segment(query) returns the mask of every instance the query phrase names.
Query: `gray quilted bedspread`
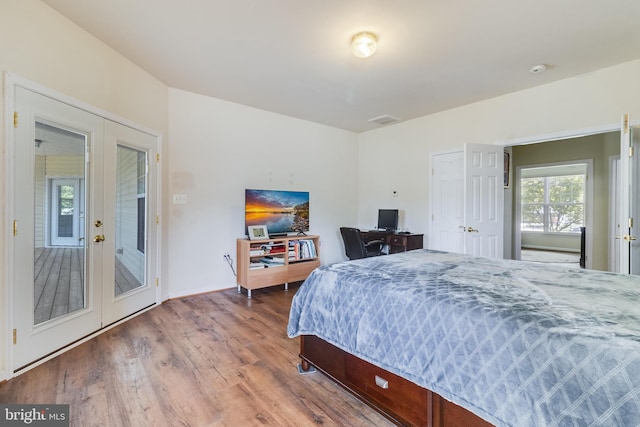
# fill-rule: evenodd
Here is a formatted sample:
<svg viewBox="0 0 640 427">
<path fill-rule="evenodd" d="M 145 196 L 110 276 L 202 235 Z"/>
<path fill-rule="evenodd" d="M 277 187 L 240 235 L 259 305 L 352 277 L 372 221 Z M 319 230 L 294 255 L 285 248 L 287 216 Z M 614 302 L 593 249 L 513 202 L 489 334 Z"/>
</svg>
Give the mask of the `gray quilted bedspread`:
<svg viewBox="0 0 640 427">
<path fill-rule="evenodd" d="M 527 262 L 480 258 L 426 250 L 410 252 L 324 266 L 314 271 L 300 288 L 293 299 L 288 326 L 289 338 L 304 334 L 317 336 L 361 358 L 433 391 L 498 426 L 640 426 L 640 277 L 557 267 Z"/>
</svg>

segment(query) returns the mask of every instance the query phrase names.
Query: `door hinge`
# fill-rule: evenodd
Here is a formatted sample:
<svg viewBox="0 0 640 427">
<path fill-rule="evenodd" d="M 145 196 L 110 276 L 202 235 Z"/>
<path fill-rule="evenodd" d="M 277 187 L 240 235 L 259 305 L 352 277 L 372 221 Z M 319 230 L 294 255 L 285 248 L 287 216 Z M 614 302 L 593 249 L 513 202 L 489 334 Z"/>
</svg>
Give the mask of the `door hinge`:
<svg viewBox="0 0 640 427">
<path fill-rule="evenodd" d="M 629 157 L 633 157 L 634 153 L 634 148 L 635 147 L 631 146 L 629 148 Z"/>
<path fill-rule="evenodd" d="M 158 225 L 160 220 L 159 217 L 159 215 L 156 215 L 156 225 Z"/>
<path fill-rule="evenodd" d="M 628 114 L 624 114 L 623 119 L 623 130 L 624 134 L 627 134 L 629 131 L 629 116 Z"/>
<path fill-rule="evenodd" d="M 633 227 L 633 218 L 628 218 L 628 227 L 631 228 Z"/>
<path fill-rule="evenodd" d="M 13 343 L 14 345 L 17 344 L 17 329 L 14 328 L 13 331 Z"/>
<path fill-rule="evenodd" d="M 17 236 L 18 232 L 18 222 L 19 221 L 15 220 L 13 222 L 13 235 L 14 237 Z"/>
<path fill-rule="evenodd" d="M 155 280 L 156 286 L 157 287 L 159 287 L 159 279 L 157 276 Z"/>
<path fill-rule="evenodd" d="M 17 128 L 18 126 L 18 113 L 16 110 L 13 115 L 13 124 L 14 128 Z"/>
<path fill-rule="evenodd" d="M 156 153 L 156 162 L 160 163 L 158 162 L 160 162 L 160 154 L 158 153 Z"/>
</svg>

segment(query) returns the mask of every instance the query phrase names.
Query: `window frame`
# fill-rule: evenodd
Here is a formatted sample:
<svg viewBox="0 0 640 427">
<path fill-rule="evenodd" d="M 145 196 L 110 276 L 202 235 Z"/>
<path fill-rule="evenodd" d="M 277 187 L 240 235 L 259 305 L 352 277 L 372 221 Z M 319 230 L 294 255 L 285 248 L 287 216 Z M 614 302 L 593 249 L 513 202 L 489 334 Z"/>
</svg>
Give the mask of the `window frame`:
<svg viewBox="0 0 640 427">
<path fill-rule="evenodd" d="M 520 181 L 525 169 L 573 164 L 586 164 L 587 178 L 585 196 L 585 225 L 587 232 L 587 236 L 589 236 L 589 230 L 593 230 L 594 206 L 594 159 L 590 158 L 579 158 L 554 162 L 546 162 L 526 164 L 519 164 L 515 161 L 513 165 L 514 178 L 513 185 L 513 199 L 510 203 L 514 212 L 510 226 L 512 230 L 514 254 L 515 259 L 520 259 L 520 248 L 522 244 L 522 235 L 528 235 L 545 236 L 546 234 L 542 232 L 522 232 L 520 226 L 522 220 L 521 203 L 521 185 Z M 587 265 L 590 265 L 590 257 L 592 254 L 592 245 L 591 237 L 587 237 L 586 242 Z M 577 235 L 568 233 L 554 233 L 547 236 L 571 239 L 580 238 Z"/>
<path fill-rule="evenodd" d="M 519 203 L 521 215 L 520 222 L 520 233 L 527 233 L 556 235 L 580 235 L 580 231 L 551 231 L 551 214 L 554 207 L 561 206 L 582 206 L 582 223 L 579 227 L 585 227 L 586 222 L 587 200 L 587 193 L 588 171 L 586 167 L 584 173 L 567 173 L 551 175 L 543 174 L 539 176 L 520 177 L 518 182 L 521 195 Z M 568 176 L 582 176 L 582 202 L 554 202 L 550 201 L 551 195 L 551 180 L 555 178 L 569 177 Z M 527 203 L 523 201 L 522 182 L 527 179 L 543 179 L 543 202 Z M 522 213 L 525 206 L 540 206 L 542 209 L 542 230 L 523 229 Z"/>
</svg>

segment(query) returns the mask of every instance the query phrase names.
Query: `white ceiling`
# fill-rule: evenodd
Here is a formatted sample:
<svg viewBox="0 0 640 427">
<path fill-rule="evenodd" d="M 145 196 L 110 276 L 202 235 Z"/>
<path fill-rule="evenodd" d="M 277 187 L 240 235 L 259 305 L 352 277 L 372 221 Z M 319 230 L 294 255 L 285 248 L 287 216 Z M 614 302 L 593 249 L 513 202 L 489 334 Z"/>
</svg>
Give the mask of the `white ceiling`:
<svg viewBox="0 0 640 427">
<path fill-rule="evenodd" d="M 382 126 L 367 120 L 383 115 L 390 115 L 406 120 L 511 92 L 590 72 L 597 69 L 640 58 L 640 0 L 206 0 L 42 0 L 169 86 L 286 115 L 357 132 Z M 369 59 L 358 59 L 350 53 L 349 43 L 353 34 L 364 29 L 379 36 L 378 52 Z M 550 68 L 545 74 L 529 74 L 529 68 L 542 63 Z"/>
</svg>

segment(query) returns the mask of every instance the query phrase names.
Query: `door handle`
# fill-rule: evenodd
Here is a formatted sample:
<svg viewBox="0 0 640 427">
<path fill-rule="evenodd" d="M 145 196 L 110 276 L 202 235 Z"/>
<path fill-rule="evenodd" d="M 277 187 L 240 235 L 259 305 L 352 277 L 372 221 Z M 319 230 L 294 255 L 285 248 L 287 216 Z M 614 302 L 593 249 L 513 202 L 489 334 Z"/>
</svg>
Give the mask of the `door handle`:
<svg viewBox="0 0 640 427">
<path fill-rule="evenodd" d="M 96 235 L 93 240 L 95 242 L 101 242 L 105 240 L 105 239 L 104 235 Z"/>
<path fill-rule="evenodd" d="M 623 236 L 623 240 L 628 241 L 626 242 L 632 241 L 638 239 L 634 236 L 627 235 Z"/>
<path fill-rule="evenodd" d="M 474 229 L 471 227 L 467 227 L 467 230 L 465 231 L 470 232 L 476 232 L 476 233 L 480 231 L 476 229 Z"/>
</svg>

